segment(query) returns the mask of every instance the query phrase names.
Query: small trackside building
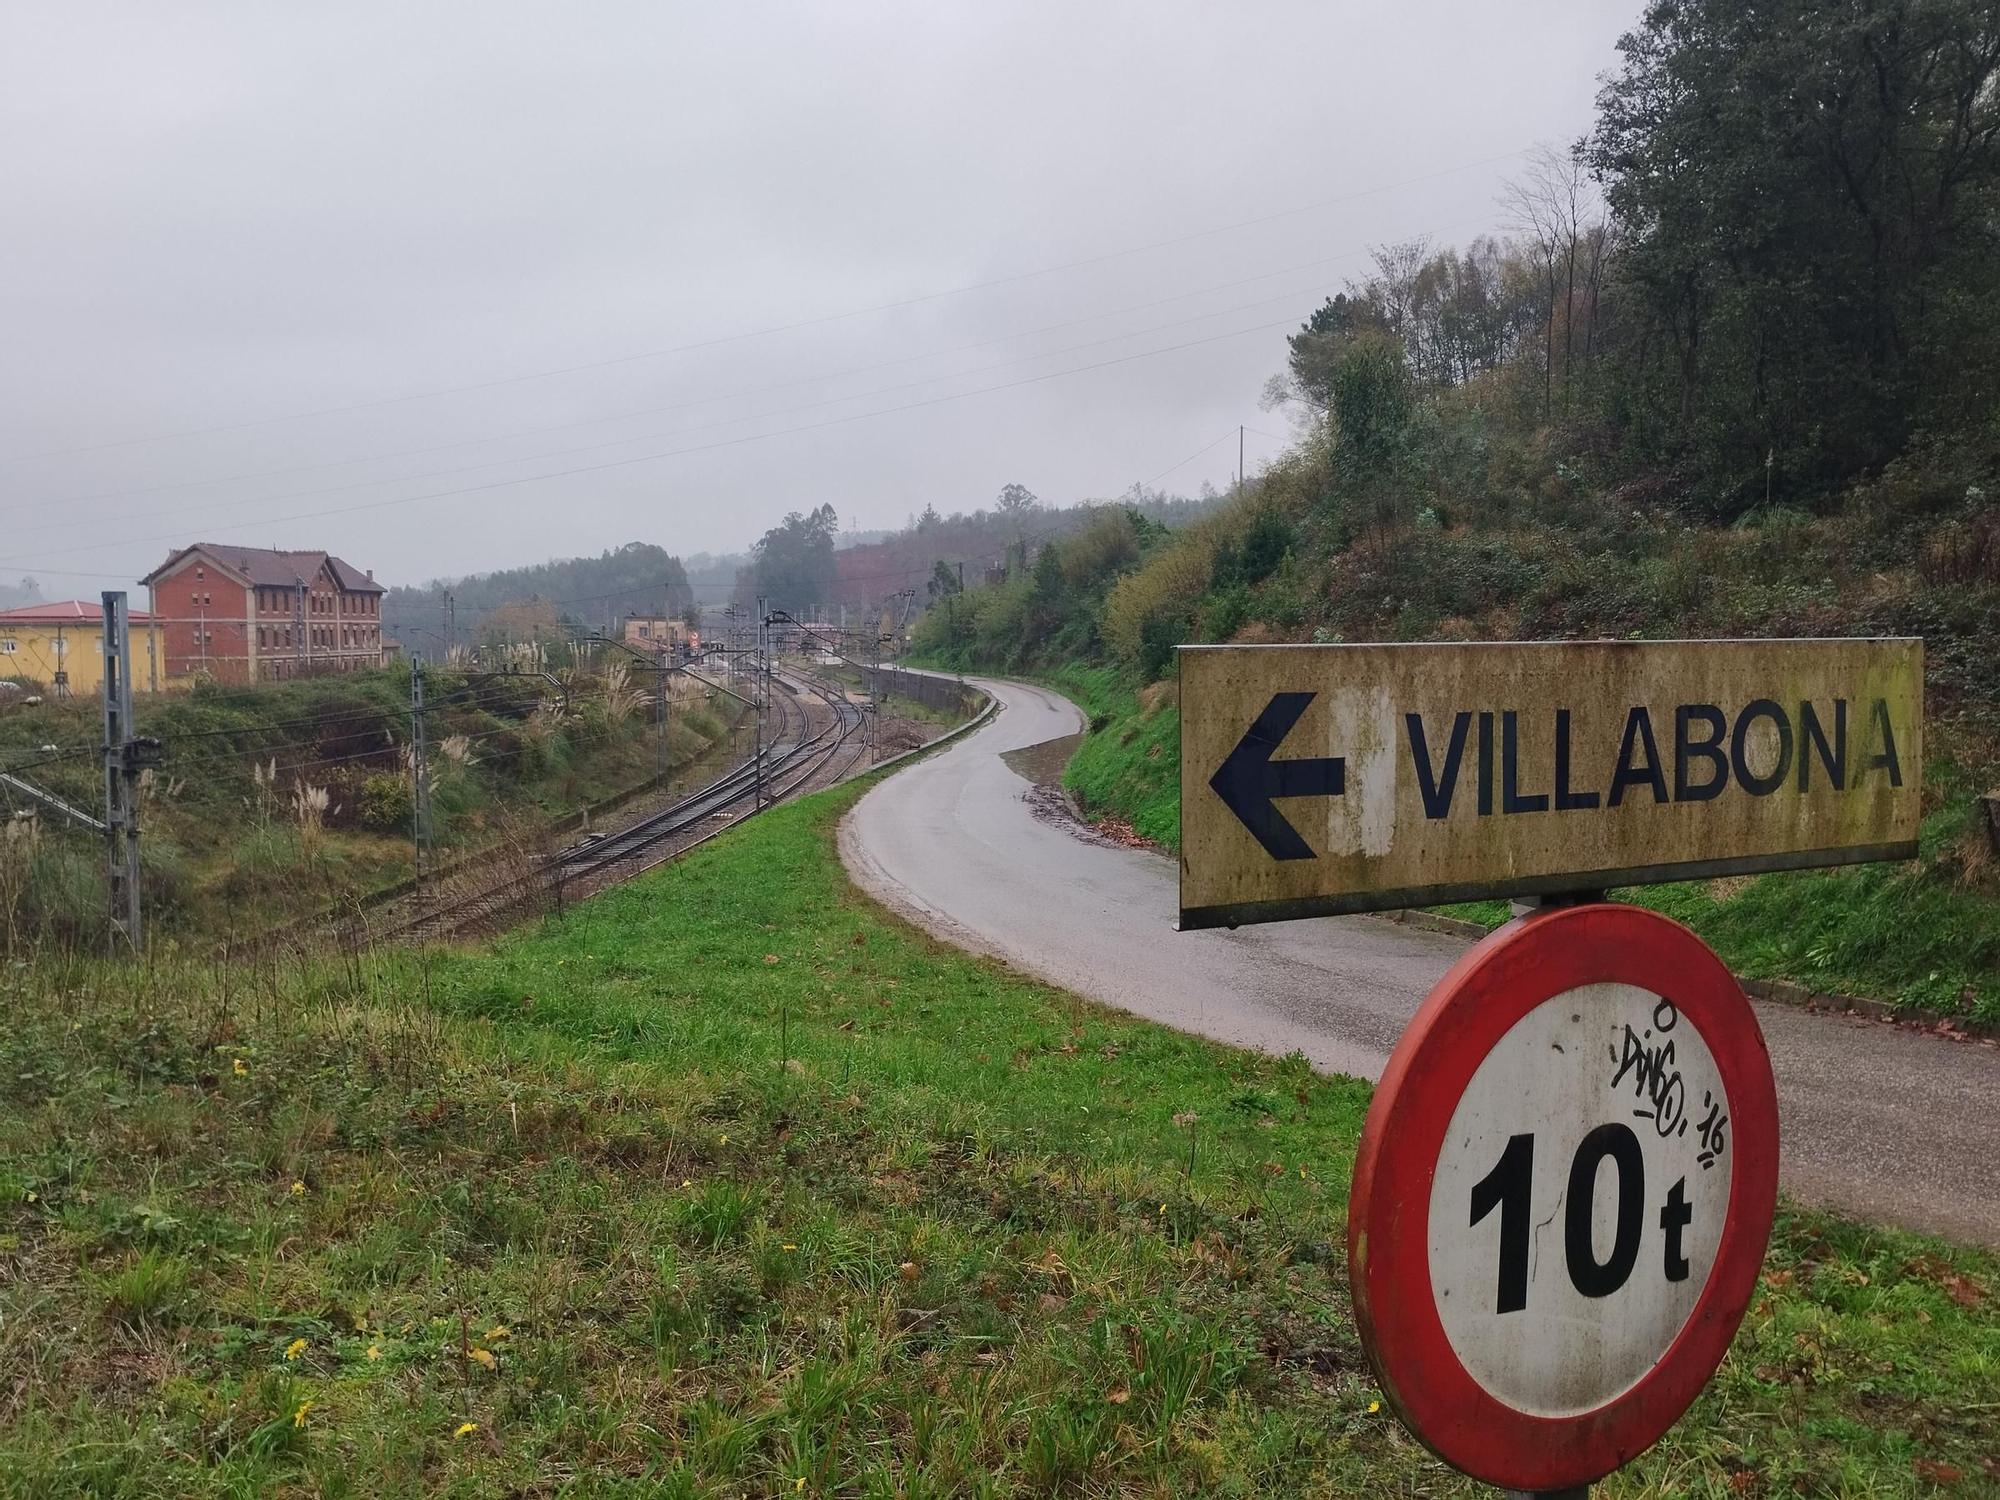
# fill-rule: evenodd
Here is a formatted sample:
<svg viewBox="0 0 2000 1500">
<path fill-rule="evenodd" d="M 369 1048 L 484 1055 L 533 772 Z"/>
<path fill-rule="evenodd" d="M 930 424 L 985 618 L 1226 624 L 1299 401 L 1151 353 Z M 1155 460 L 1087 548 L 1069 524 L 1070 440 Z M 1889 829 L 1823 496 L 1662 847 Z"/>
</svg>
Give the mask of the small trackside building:
<svg viewBox="0 0 2000 1500">
<path fill-rule="evenodd" d="M 203 677 L 224 682 L 252 683 L 374 667 L 384 660 L 380 616 L 382 589 L 372 575 L 325 551 L 291 551 L 199 543 L 179 549 L 144 579 L 160 639 L 160 671 L 166 678 Z"/>
</svg>

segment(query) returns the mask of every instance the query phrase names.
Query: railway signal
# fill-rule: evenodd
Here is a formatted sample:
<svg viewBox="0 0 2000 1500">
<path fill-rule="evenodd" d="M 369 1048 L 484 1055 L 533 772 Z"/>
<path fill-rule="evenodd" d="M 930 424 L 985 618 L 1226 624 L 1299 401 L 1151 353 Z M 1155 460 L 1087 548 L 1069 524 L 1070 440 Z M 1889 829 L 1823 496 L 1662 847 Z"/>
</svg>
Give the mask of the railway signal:
<svg viewBox="0 0 2000 1500">
<path fill-rule="evenodd" d="M 1349 1273 L 1362 1340 L 1391 1405 L 1418 1439 L 1471 1476 L 1515 1490 L 1571 1497 L 1652 1445 L 1681 1417 L 1726 1353 L 1754 1287 L 1773 1219 L 1779 1130 L 1769 1061 L 1752 1011 L 1726 966 L 1693 934 L 1661 916 L 1602 900 L 1606 887 L 1912 856 L 1922 800 L 1922 643 L 1913 639 L 1181 648 L 1182 842 L 1179 924 L 1184 930 L 1503 896 L 1546 902 L 1473 947 L 1434 989 L 1389 1060 L 1360 1141 L 1349 1214 Z"/>
</svg>

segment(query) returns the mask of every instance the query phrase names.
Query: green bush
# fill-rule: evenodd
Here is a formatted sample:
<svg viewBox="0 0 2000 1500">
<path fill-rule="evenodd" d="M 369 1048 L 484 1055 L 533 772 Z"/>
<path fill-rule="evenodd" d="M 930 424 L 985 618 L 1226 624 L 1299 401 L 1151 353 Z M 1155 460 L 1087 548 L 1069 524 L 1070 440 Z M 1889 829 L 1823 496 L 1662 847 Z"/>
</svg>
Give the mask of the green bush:
<svg viewBox="0 0 2000 1500">
<path fill-rule="evenodd" d="M 398 773 L 379 773 L 366 776 L 361 785 L 359 795 L 359 817 L 363 826 L 382 832 L 402 831 L 409 827 L 414 814 L 414 794 L 408 777 Z"/>
</svg>

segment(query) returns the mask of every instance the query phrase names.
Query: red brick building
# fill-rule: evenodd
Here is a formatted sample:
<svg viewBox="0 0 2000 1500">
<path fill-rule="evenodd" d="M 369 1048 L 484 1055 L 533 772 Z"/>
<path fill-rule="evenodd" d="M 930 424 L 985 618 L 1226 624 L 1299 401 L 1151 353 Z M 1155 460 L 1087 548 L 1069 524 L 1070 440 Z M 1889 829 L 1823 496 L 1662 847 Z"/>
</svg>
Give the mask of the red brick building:
<svg viewBox="0 0 2000 1500">
<path fill-rule="evenodd" d="M 383 661 L 379 603 L 385 590 L 367 573 L 324 551 L 288 551 L 199 543 L 179 549 L 144 579 L 161 642 L 160 669 L 164 677 L 203 676 L 222 681 L 256 682 L 372 667 Z"/>
</svg>

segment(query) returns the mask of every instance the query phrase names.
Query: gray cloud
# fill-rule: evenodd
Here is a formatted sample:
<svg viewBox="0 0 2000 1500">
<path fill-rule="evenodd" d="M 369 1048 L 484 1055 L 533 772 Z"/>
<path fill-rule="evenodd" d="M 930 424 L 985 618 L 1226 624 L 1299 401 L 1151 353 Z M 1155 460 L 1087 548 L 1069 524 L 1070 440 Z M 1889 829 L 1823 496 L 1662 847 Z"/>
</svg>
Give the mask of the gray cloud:
<svg viewBox="0 0 2000 1500">
<path fill-rule="evenodd" d="M 1422 233 L 1459 240 L 1495 224 L 1501 153 L 1580 133 L 1631 4 L 889 5 L 94 5 L 13 6 L 0 23 L 0 575 L 35 571 L 53 593 L 87 593 L 145 571 L 175 537 L 330 547 L 401 582 L 646 539 L 683 552 L 738 547 L 786 511 L 830 500 L 852 528 L 899 524 L 914 509 L 975 506 L 1015 478 L 1057 501 L 1118 492 L 1242 421 L 1273 428 L 1255 398 L 1282 355 L 1281 331 L 1362 266 L 1367 245 Z M 1181 243 L 782 333 L 734 337 L 1176 239 Z M 1198 340 L 1199 346 L 863 420 L 838 419 Z M 391 399 L 713 340 L 707 348 L 413 400 Z M 689 448 L 676 456 L 397 504 L 401 498 Z M 1188 491 L 1233 469 L 1230 443 L 1167 477 Z M 1211 235 L 1201 232 L 1321 202 L 1329 206 Z"/>
</svg>

